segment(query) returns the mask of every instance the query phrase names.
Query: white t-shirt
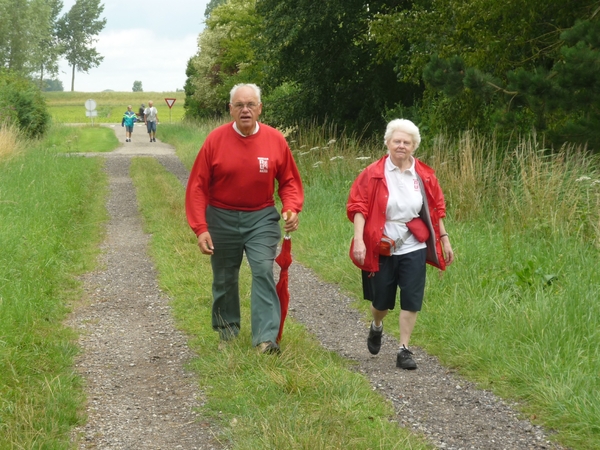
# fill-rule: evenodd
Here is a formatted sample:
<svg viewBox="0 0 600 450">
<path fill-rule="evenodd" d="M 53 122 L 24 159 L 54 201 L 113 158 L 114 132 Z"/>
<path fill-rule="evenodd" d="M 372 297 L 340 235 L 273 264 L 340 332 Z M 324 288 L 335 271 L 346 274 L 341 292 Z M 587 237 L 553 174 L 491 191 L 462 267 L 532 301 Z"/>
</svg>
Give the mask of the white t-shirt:
<svg viewBox="0 0 600 450">
<path fill-rule="evenodd" d="M 144 113 L 146 117 L 146 121 L 151 122 L 155 122 L 157 119 L 157 109 L 154 107 L 149 107 L 145 109 Z"/>
<path fill-rule="evenodd" d="M 385 175 L 389 193 L 386 212 L 386 221 L 384 232 L 387 236 L 395 240 L 401 237 L 408 236 L 402 246 L 393 253 L 396 254 L 405 254 L 421 248 L 426 248 L 426 243 L 418 241 L 413 235 L 409 233 L 405 223 L 418 216 L 423 206 L 423 194 L 421 191 L 415 168 L 415 161 L 412 157 L 412 166 L 404 172 L 392 163 L 391 158 L 388 157 L 385 162 Z"/>
</svg>

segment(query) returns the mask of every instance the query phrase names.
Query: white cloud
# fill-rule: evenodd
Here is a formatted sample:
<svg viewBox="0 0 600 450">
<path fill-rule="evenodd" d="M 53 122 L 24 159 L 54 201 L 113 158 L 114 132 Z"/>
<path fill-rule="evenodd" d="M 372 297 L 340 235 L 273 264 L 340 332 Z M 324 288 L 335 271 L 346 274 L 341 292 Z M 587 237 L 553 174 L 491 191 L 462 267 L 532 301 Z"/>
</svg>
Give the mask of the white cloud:
<svg viewBox="0 0 600 450">
<path fill-rule="evenodd" d="M 134 81 L 141 80 L 144 91 L 172 91 L 183 88 L 186 78 L 185 73 L 187 62 L 197 51 L 197 34 L 190 34 L 181 38 L 174 39 L 158 36 L 153 30 L 137 29 L 101 32 L 95 47 L 104 58 L 99 67 L 92 69 L 88 73 L 76 72 L 75 77 L 75 90 L 85 92 L 98 92 L 108 89 L 116 91 L 131 91 Z M 66 91 L 71 89 L 71 69 L 66 61 L 62 61 L 60 69 L 60 78 Z"/>
<path fill-rule="evenodd" d="M 183 88 L 186 79 L 185 72 L 189 58 L 198 53 L 197 39 L 204 26 L 204 16 L 207 0 L 178 0 L 174 2 L 166 2 L 162 0 L 147 0 L 143 3 L 118 0 L 106 0 L 102 2 L 105 6 L 103 17 L 107 19 L 106 27 L 99 35 L 94 47 L 104 58 L 99 67 L 91 69 L 89 73 L 75 72 L 75 91 L 86 92 L 99 92 L 109 90 L 131 92 L 134 81 L 142 81 L 143 90 L 160 92 L 171 91 Z M 71 89 L 71 69 L 66 61 L 61 60 L 59 78 L 67 92 Z M 76 0 L 64 0 L 63 13 L 67 12 Z"/>
</svg>

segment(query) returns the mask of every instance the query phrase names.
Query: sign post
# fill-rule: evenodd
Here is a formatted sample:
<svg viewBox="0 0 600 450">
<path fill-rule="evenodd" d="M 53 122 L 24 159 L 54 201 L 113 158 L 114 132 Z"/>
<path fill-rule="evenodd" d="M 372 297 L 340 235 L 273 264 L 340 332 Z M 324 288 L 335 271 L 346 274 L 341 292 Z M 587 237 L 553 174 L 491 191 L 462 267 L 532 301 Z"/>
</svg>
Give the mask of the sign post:
<svg viewBox="0 0 600 450">
<path fill-rule="evenodd" d="M 89 99 L 85 101 L 86 115 L 86 116 L 91 118 L 92 123 L 92 127 L 94 124 L 94 117 L 97 117 L 96 104 L 95 100 Z"/>
<path fill-rule="evenodd" d="M 165 102 L 166 102 L 169 108 L 169 120 L 171 124 L 171 109 L 176 100 L 175 98 L 165 98 Z"/>
</svg>

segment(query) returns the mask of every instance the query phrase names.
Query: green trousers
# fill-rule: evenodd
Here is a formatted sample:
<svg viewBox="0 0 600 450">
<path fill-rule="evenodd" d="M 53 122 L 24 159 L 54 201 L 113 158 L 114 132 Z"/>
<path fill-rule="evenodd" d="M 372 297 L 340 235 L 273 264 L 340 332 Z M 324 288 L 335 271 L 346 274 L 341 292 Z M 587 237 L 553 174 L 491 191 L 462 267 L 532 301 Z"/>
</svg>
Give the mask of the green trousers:
<svg viewBox="0 0 600 450">
<path fill-rule="evenodd" d="M 213 276 L 212 292 L 213 296 L 212 321 L 213 330 L 219 331 L 221 339 L 226 340 L 235 337 L 239 332 L 241 325 L 239 286 L 239 274 L 244 252 L 249 263 L 252 275 L 251 296 L 251 325 L 253 346 L 269 341 L 275 342 L 279 329 L 281 312 L 274 279 L 273 266 L 278 244 L 281 238 L 280 215 L 273 206 L 257 211 L 238 211 L 221 209 L 209 206 L 206 213 L 208 228 L 214 245 L 214 253 L 211 257 Z"/>
</svg>

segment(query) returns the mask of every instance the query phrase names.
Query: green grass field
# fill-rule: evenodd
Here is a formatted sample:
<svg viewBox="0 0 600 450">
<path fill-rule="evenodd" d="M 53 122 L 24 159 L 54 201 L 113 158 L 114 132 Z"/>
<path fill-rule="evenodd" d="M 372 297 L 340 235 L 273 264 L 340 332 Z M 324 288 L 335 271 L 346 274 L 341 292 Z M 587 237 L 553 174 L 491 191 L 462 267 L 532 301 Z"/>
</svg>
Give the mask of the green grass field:
<svg viewBox="0 0 600 450">
<path fill-rule="evenodd" d="M 183 105 L 185 100 L 185 92 L 105 92 L 93 93 L 71 92 L 44 92 L 53 122 L 60 123 L 91 123 L 92 119 L 86 116 L 85 102 L 90 98 L 96 102 L 97 117 L 94 118 L 94 123 L 120 123 L 123 115 L 128 105 L 132 105 L 132 110 L 137 113 L 139 108 L 142 103 L 148 106 L 148 101 L 152 100 L 158 110 L 159 120 L 163 124 L 180 122 L 184 115 Z M 177 99 L 170 110 L 164 98 L 174 98 Z"/>
<path fill-rule="evenodd" d="M 527 141 L 500 158 L 491 144 L 466 138 L 456 142 L 438 141 L 418 153 L 436 168 L 447 198 L 449 214 L 446 223 L 457 258 L 443 277 L 429 269 L 425 301 L 412 341 L 481 386 L 521 405 L 521 413 L 558 433 L 553 437 L 574 450 L 600 449 L 600 231 L 600 173 L 598 161 L 574 151 L 548 157 Z M 63 152 L 110 150 L 113 131 L 96 127 L 53 127 L 46 140 L 17 144 L 17 150 L 0 158 L 0 439 L 0 448 L 68 448 L 70 429 L 81 422 L 85 401 L 81 380 L 73 373 L 73 358 L 77 351 L 74 332 L 63 325 L 66 314 L 82 293 L 77 276 L 92 269 L 104 231 L 107 181 L 101 158 L 64 158 Z M 429 447 L 390 420 L 392 407 L 375 393 L 365 378 L 349 370 L 349 362 L 325 350 L 293 320 L 286 321 L 285 352 L 261 365 L 250 346 L 247 326 L 238 342 L 216 353 L 217 338 L 209 323 L 211 273 L 208 259 L 201 256 L 185 220 L 182 185 L 152 158 L 137 158 L 131 168 L 146 232 L 151 233 L 151 253 L 158 270 L 160 287 L 171 297 L 178 326 L 185 330 L 198 356 L 191 364 L 207 400 L 203 413 L 218 421 L 230 448 L 424 449 Z M 357 299 L 356 307 L 366 313 L 368 304 L 360 300 L 360 276 L 347 255 L 352 228 L 344 213 L 348 189 L 359 170 L 383 152 L 381 146 L 319 130 L 305 130 L 289 142 L 304 180 L 306 200 L 299 231 L 294 234 L 294 258 Z M 173 144 L 185 166 L 190 167 L 206 134 L 216 123 L 196 125 L 180 123 L 161 127 L 161 139 Z M 244 320 L 248 321 L 250 276 L 246 268 L 241 275 Z M 397 324 L 397 312 L 385 321 Z M 397 335 L 396 326 L 388 326 L 386 332 Z"/>
</svg>

